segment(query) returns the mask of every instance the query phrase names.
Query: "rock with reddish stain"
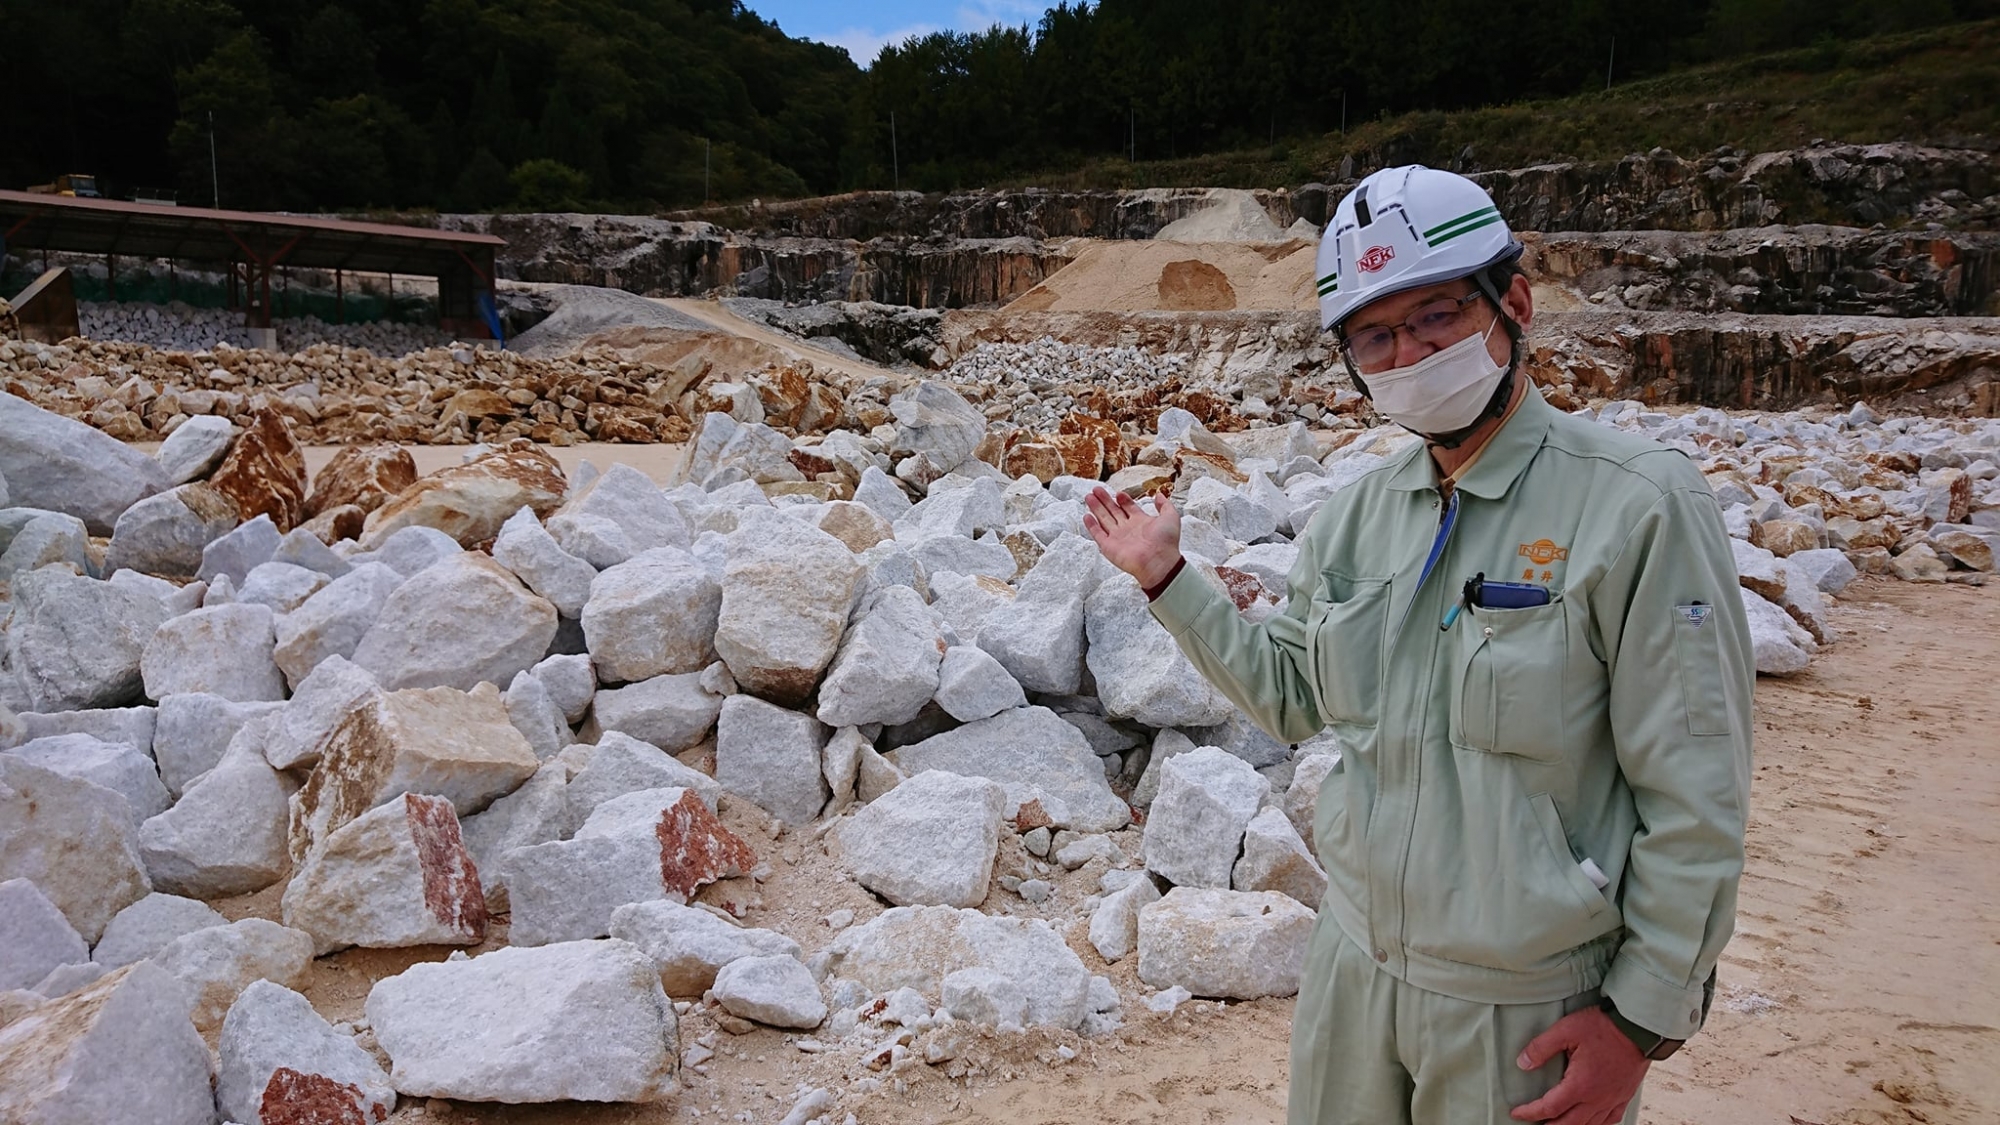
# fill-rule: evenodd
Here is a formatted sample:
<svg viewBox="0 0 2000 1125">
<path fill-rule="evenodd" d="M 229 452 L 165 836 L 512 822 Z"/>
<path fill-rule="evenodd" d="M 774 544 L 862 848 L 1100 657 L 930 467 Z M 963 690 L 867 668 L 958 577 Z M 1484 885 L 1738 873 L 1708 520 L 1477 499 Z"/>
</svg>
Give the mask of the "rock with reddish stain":
<svg viewBox="0 0 2000 1125">
<path fill-rule="evenodd" d="M 370 514 L 361 542 L 363 549 L 374 549 L 401 527 L 424 526 L 440 529 L 468 548 L 495 539 L 506 520 L 525 506 L 544 518 L 560 504 L 568 485 L 555 458 L 526 442 L 519 442 L 466 464 L 453 466 L 419 479 Z"/>
<path fill-rule="evenodd" d="M 306 520 L 307 474 L 303 452 L 283 415 L 267 407 L 252 414 L 222 464 L 208 482 L 210 486 L 235 502 L 245 520 L 266 514 L 281 532 L 288 531 Z"/>
<path fill-rule="evenodd" d="M 0 1121 L 32 1125 L 84 1122 L 143 1122 L 147 1125 L 213 1125 L 215 1119 L 209 1052 L 190 1020 L 187 989 L 153 962 L 142 962 L 111 974 L 69 996 L 40 1006 L 0 1030 Z"/>
<path fill-rule="evenodd" d="M 470 694 L 450 688 L 410 689 L 364 696 L 320 744 L 322 759 L 307 783 L 293 798 L 289 849 L 296 862 L 340 827 L 378 805 L 406 792 L 448 797 L 459 815 L 469 816 L 525 782 L 541 766 L 532 749 L 510 721 L 497 689 L 484 684 Z"/>
<path fill-rule="evenodd" d="M 1250 610 L 1254 606 L 1271 604 L 1271 600 L 1264 587 L 1262 580 L 1256 576 L 1227 566 L 1215 566 L 1214 571 L 1226 594 L 1239 612 Z"/>
<path fill-rule="evenodd" d="M 317 956 L 351 946 L 387 948 L 432 944 L 476 944 L 484 940 L 489 915 L 477 868 L 463 841 L 459 822 L 447 798 L 407 793 L 339 827 L 301 863 L 281 899 L 285 923 L 312 935 Z"/>
<path fill-rule="evenodd" d="M 664 900 L 685 902 L 701 885 L 750 872 L 757 859 L 747 843 L 727 830 L 692 789 L 668 788 L 629 793 L 598 805 L 572 839 L 516 849 L 503 857 L 502 876 L 507 885 L 512 913 L 511 944 L 532 945 L 605 936 L 616 909 L 629 904 Z"/>
<path fill-rule="evenodd" d="M 393 444 L 380 443 L 366 446 L 343 446 L 318 474 L 305 507 L 309 515 L 316 516 L 343 505 L 352 505 L 370 513 L 417 482 L 418 474 L 414 459 L 409 452 Z"/>
<path fill-rule="evenodd" d="M 373 986 L 364 1010 L 382 1049 L 390 1058 L 392 1083 L 405 1097 L 434 1097 L 506 1103 L 534 1103 L 558 1101 L 655 1102 L 677 1093 L 678 1025 L 652 959 L 625 941 L 571 941 L 537 949 L 503 948 L 468 960 L 418 964 Z"/>
<path fill-rule="evenodd" d="M 225 1017 L 218 1047 L 216 1105 L 226 1119 L 243 1125 L 374 1125 L 387 1119 L 397 1102 L 386 1073 L 350 1036 L 334 1030 L 301 994 L 274 982 L 258 981 L 244 990 Z"/>
</svg>

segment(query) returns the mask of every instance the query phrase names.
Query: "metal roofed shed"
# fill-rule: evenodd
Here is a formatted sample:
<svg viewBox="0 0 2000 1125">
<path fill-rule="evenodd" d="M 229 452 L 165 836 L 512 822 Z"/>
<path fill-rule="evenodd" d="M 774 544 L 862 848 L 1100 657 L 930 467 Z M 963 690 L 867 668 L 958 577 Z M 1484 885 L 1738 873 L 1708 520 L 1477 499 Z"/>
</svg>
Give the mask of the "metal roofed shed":
<svg viewBox="0 0 2000 1125">
<path fill-rule="evenodd" d="M 0 246 L 11 252 L 34 250 L 104 255 L 113 260 L 122 257 L 228 263 L 232 278 L 241 281 L 247 325 L 254 330 L 271 330 L 271 274 L 284 267 L 435 277 L 437 281 L 440 328 L 466 339 L 491 338 L 482 307 L 492 308 L 496 252 L 506 241 L 493 235 L 287 214 L 206 209 L 0 190 Z"/>
</svg>

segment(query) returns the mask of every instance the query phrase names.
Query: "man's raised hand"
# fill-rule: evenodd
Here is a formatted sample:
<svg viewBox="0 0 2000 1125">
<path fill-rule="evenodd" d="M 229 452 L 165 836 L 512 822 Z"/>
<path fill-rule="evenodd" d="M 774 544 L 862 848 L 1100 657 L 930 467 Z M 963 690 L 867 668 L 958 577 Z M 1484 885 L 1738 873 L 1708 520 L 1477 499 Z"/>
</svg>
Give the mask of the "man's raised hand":
<svg viewBox="0 0 2000 1125">
<path fill-rule="evenodd" d="M 1163 489 L 1155 497 L 1158 515 L 1147 513 L 1131 496 L 1098 485 L 1086 497 L 1085 526 L 1108 561 L 1137 580 L 1142 588 L 1150 588 L 1165 580 L 1179 561 L 1180 515 Z"/>
</svg>

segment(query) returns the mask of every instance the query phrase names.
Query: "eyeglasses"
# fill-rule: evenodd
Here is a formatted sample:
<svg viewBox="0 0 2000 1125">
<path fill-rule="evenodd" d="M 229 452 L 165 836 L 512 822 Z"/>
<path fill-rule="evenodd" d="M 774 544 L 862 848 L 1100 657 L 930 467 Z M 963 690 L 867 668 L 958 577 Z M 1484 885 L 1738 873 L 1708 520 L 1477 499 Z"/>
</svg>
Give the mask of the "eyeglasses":
<svg viewBox="0 0 2000 1125">
<path fill-rule="evenodd" d="M 1466 307 L 1483 295 L 1476 291 L 1461 298 L 1442 298 L 1422 305 L 1399 325 L 1373 326 L 1341 339 L 1341 346 L 1352 363 L 1366 371 L 1380 371 L 1392 364 L 1396 354 L 1396 331 L 1406 328 L 1416 340 L 1435 348 L 1441 348 L 1457 342 L 1465 336 L 1464 325 Z"/>
</svg>

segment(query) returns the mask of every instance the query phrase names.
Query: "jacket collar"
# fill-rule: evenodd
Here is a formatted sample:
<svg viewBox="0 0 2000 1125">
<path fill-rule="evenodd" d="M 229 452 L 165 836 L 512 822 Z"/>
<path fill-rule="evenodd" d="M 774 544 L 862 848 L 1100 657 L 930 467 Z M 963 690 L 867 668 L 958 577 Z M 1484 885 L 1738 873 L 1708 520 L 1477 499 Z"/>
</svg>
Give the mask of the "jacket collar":
<svg viewBox="0 0 2000 1125">
<path fill-rule="evenodd" d="M 1539 390 L 1531 381 L 1521 402 L 1457 481 L 1457 488 L 1485 499 L 1502 498 L 1541 448 L 1556 412 L 1543 398 Z M 1426 446 L 1421 443 L 1413 447 L 1386 483 L 1389 489 L 1401 491 L 1435 490 L 1438 486 L 1437 471 Z"/>
</svg>

